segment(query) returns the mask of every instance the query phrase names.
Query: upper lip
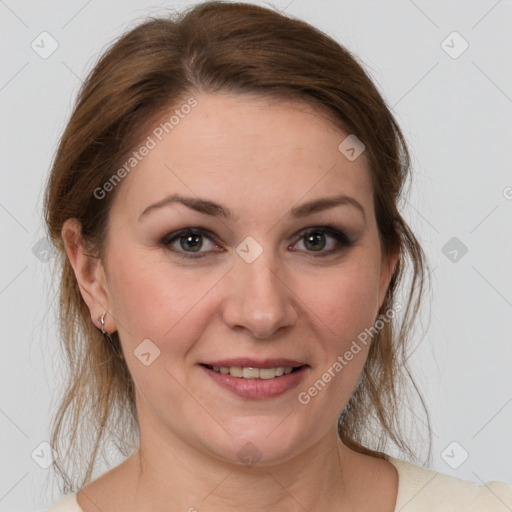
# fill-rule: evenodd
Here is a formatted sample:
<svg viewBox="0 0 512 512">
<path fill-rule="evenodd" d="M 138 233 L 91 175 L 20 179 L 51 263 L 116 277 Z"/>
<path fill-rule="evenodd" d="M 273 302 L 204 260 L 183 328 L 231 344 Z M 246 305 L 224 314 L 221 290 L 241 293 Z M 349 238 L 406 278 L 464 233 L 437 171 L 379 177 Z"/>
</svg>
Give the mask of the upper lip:
<svg viewBox="0 0 512 512">
<path fill-rule="evenodd" d="M 256 359 L 244 357 L 237 358 L 234 358 L 212 361 L 201 362 L 200 364 L 211 366 L 226 367 L 241 367 L 264 368 L 289 367 L 298 367 L 306 365 L 305 363 L 294 360 L 282 358 L 274 358 Z"/>
</svg>

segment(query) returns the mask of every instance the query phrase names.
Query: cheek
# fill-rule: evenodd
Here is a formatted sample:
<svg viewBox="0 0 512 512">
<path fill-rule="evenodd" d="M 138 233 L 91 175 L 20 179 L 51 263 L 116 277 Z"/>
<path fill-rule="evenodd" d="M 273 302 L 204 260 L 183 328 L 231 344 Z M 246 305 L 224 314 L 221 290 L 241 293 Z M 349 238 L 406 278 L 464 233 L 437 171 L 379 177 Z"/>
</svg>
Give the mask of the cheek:
<svg viewBox="0 0 512 512">
<path fill-rule="evenodd" d="M 305 282 L 301 285 L 302 295 L 307 298 L 304 302 L 314 311 L 319 320 L 319 324 L 323 325 L 325 329 L 335 335 L 342 335 L 343 340 L 357 336 L 360 332 L 373 323 L 378 312 L 378 273 L 373 263 L 362 261 L 348 265 L 324 274 L 320 280 L 316 279 L 314 283 Z"/>
<path fill-rule="evenodd" d="M 180 383 L 185 382 L 188 362 L 187 355 L 197 340 L 201 338 L 207 322 L 212 321 L 205 313 L 205 307 L 209 307 L 211 300 L 208 294 L 220 277 L 204 273 L 200 276 L 190 268 L 186 271 L 173 267 L 168 261 L 157 258 L 150 260 L 147 254 L 129 254 L 127 250 L 123 259 L 118 259 L 110 272 L 112 310 L 126 356 L 126 361 L 138 392 L 148 406 L 155 405 L 150 396 L 172 397 L 174 407 L 178 409 L 186 406 L 188 394 L 184 393 Z M 149 353 L 147 366 L 143 362 L 144 353 Z"/>
<path fill-rule="evenodd" d="M 366 362 L 371 342 L 371 331 L 378 313 L 378 285 L 379 273 L 373 258 L 354 258 L 350 262 L 322 275 L 322 279 L 298 280 L 300 295 L 308 306 L 305 310 L 315 331 L 314 339 L 317 346 L 314 351 L 317 367 L 308 385 L 315 388 L 311 391 L 323 396 L 318 400 L 326 405 L 327 409 L 336 411 L 348 401 L 354 390 Z M 321 392 L 324 388 L 322 382 L 326 384 L 326 390 Z"/>
<path fill-rule="evenodd" d="M 372 329 L 378 313 L 377 303 L 378 275 L 372 265 L 362 262 L 336 271 L 322 281 L 325 287 L 315 288 L 319 291 L 313 294 L 306 291 L 313 288 L 304 283 L 303 294 L 308 297 L 310 308 L 308 314 L 315 331 L 314 339 L 316 344 L 315 353 L 316 368 L 305 386 L 300 390 L 303 394 L 298 397 L 301 403 L 313 403 L 316 410 L 315 416 L 319 419 L 323 417 L 326 423 L 340 414 L 352 395 L 359 380 L 366 362 L 372 339 Z"/>
<path fill-rule="evenodd" d="M 146 254 L 126 250 L 123 258 L 116 257 L 109 273 L 109 285 L 111 290 L 112 312 L 118 324 L 118 329 L 125 348 L 133 350 L 145 339 L 149 339 L 167 352 L 178 353 L 186 351 L 188 341 L 199 331 L 198 319 L 208 301 L 208 294 L 219 278 L 219 272 L 199 272 L 191 267 L 181 268 L 171 264 L 165 257 L 151 258 Z"/>
</svg>

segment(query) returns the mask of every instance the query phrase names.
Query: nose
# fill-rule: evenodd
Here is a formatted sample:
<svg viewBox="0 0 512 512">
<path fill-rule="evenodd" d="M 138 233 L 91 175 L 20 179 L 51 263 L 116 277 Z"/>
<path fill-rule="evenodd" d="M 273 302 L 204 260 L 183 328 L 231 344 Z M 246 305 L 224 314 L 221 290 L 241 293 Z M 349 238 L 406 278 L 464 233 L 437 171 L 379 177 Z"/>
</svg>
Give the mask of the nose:
<svg viewBox="0 0 512 512">
<path fill-rule="evenodd" d="M 269 338 L 280 329 L 292 326 L 296 324 L 298 317 L 295 297 L 289 285 L 284 278 L 278 275 L 270 257 L 264 257 L 265 251 L 255 262 L 247 263 L 241 259 L 237 261 L 229 274 L 230 278 L 227 284 L 227 296 L 222 308 L 222 312 L 225 323 L 232 329 L 249 331 L 252 337 L 259 339 Z"/>
</svg>

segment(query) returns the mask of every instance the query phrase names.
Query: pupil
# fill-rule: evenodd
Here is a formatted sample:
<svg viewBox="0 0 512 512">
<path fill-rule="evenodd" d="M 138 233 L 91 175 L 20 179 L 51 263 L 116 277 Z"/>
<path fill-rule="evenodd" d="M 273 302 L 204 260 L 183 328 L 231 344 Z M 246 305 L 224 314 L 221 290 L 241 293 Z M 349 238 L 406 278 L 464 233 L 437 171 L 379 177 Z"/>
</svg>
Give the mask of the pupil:
<svg viewBox="0 0 512 512">
<path fill-rule="evenodd" d="M 192 249 L 193 252 L 195 252 L 201 248 L 201 238 L 200 240 L 201 235 L 194 234 L 182 237 L 181 238 L 181 244 L 184 249 Z M 183 246 L 183 240 L 185 240 L 185 244 L 187 244 L 187 246 Z M 196 243 L 194 245 L 194 241 L 195 239 Z"/>
<path fill-rule="evenodd" d="M 325 242 L 324 235 L 321 233 L 317 233 L 309 235 L 308 235 L 306 239 L 306 247 L 311 241 L 312 245 L 309 247 L 315 250 L 320 250 L 324 248 L 325 246 Z"/>
</svg>

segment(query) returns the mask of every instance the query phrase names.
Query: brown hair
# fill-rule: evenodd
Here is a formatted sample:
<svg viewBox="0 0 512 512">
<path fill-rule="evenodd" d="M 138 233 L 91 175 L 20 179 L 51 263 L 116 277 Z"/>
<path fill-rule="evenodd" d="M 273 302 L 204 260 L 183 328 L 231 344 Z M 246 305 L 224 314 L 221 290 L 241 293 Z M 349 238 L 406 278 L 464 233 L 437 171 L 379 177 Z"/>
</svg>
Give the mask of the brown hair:
<svg viewBox="0 0 512 512">
<path fill-rule="evenodd" d="M 307 102 L 364 143 L 373 181 L 375 210 L 383 250 L 401 249 L 380 315 L 395 305 L 395 293 L 410 263 L 410 282 L 404 295 L 407 303 L 401 318 L 388 323 L 374 336 L 358 386 L 339 419 L 340 440 L 356 451 L 381 457 L 389 439 L 410 459 L 417 459 L 403 434 L 399 413 L 405 407 L 411 382 L 427 416 L 430 458 L 431 432 L 427 409 L 407 366 L 406 350 L 424 290 L 426 258 L 420 245 L 397 209 L 410 168 L 410 158 L 402 133 L 379 92 L 354 56 L 330 37 L 306 23 L 267 8 L 241 3 L 205 2 L 175 16 L 149 18 L 119 38 L 104 54 L 84 82 L 54 158 L 45 196 L 45 215 L 50 237 L 59 252 L 60 287 L 59 324 L 69 375 L 66 389 L 52 423 L 51 445 L 64 457 L 53 464 L 63 481 L 62 492 L 75 491 L 90 481 L 100 450 L 106 441 L 113 441 L 124 457 L 136 448 L 138 429 L 133 382 L 125 362 L 114 355 L 119 346 L 118 334 L 113 334 L 114 346 L 107 343 L 92 321 L 66 254 L 60 232 L 67 218 L 78 218 L 82 227 L 82 241 L 95 256 L 103 258 L 103 241 L 114 190 L 99 201 L 93 192 L 109 180 L 164 112 L 194 92 L 213 93 L 258 94 L 273 98 L 297 99 Z M 67 452 L 60 448 L 66 438 L 66 424 L 71 435 Z"/>
</svg>

